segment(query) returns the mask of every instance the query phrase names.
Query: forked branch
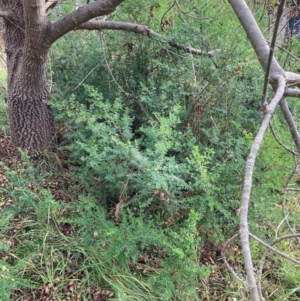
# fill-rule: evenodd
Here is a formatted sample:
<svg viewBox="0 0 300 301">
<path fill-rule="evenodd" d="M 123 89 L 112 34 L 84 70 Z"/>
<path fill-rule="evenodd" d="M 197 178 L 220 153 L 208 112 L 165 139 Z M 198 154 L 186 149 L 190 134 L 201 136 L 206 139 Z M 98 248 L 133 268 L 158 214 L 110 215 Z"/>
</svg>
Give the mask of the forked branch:
<svg viewBox="0 0 300 301">
<path fill-rule="evenodd" d="M 120 4 L 125 0 L 98 0 L 80 7 L 71 13 L 63 17 L 52 24 L 50 42 L 52 43 L 56 41 L 56 40 L 70 31 L 78 27 L 82 24 L 96 17 L 100 16 L 107 15 L 113 12 L 119 4 Z"/>
</svg>

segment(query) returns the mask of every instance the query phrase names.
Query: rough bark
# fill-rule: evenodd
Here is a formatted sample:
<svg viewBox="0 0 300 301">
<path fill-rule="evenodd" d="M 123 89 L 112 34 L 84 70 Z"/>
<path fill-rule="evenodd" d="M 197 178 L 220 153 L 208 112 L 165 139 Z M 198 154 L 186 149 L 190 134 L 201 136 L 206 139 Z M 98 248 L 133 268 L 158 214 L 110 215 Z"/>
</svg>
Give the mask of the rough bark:
<svg viewBox="0 0 300 301">
<path fill-rule="evenodd" d="M 49 25 L 43 15 L 43 5 L 38 1 L 23 1 L 19 0 L 9 1 L 0 0 L 0 4 L 3 10 L 9 13 L 10 17 L 4 19 L 5 25 L 5 45 L 7 57 L 8 82 L 7 91 L 7 98 L 10 121 L 12 139 L 15 146 L 30 150 L 39 150 L 47 146 L 52 142 L 54 134 L 54 125 L 51 111 L 47 105 L 50 95 L 46 73 L 46 61 L 48 52 L 50 45 L 44 42 L 47 35 L 47 28 Z"/>
</svg>

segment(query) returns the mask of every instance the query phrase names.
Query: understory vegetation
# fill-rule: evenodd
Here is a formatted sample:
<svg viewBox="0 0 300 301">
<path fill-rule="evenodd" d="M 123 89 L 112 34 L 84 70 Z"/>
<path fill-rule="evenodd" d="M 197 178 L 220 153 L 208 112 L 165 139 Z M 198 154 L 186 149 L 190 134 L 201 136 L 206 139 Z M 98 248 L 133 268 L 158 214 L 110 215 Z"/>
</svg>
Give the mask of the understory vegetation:
<svg viewBox="0 0 300 301">
<path fill-rule="evenodd" d="M 58 146 L 33 156 L 21 151 L 17 154 L 12 149 L 4 99 L 0 106 L 1 133 L 0 138 L 1 163 L 0 168 L 0 300 L 116 300 L 125 301 L 142 300 L 181 301 L 198 300 L 217 301 L 250 300 L 245 287 L 233 277 L 222 260 L 222 253 L 238 276 L 244 279 L 245 275 L 239 240 L 233 240 L 227 247 L 224 243 L 238 231 L 238 216 L 247 155 L 255 134 L 262 118 L 261 99 L 264 75 L 257 59 L 229 5 L 222 1 L 205 1 L 199 6 L 196 1 L 182 2 L 182 12 L 169 1 L 126 1 L 110 18 L 148 25 L 168 40 L 206 51 L 219 50 L 212 56 L 190 54 L 172 47 L 162 38 L 152 39 L 126 32 L 106 31 L 97 32 L 75 31 L 62 38 L 54 45 L 49 58 L 48 70 L 52 92 L 51 106 L 55 117 Z M 293 149 L 291 137 L 279 111 L 273 117 L 272 124 L 276 137 L 269 130 L 262 146 L 255 170 L 249 223 L 252 233 L 271 244 L 277 237 L 299 231 L 299 196 L 297 192 L 300 182 L 298 158 L 282 147 L 277 140 Z M 300 300 L 300 267 L 273 253 L 267 253 L 263 268 L 262 281 L 267 300 Z M 275 50 L 279 61 L 286 62 L 286 69 L 300 71 L 298 41 L 285 45 L 294 56 L 289 56 L 281 49 Z M 275 247 L 295 258 L 299 257 L 299 241 L 293 238 L 275 243 Z M 254 260 L 258 269 L 266 247 L 251 239 Z M 55 7 L 53 18 L 73 8 L 72 3 Z M 300 115 L 300 106 L 295 100 L 288 103 L 295 116 Z M 263 10 L 255 16 L 265 29 L 265 14 Z M 194 18 L 183 13 L 189 9 L 194 12 Z M 5 88 L 0 86 L 3 97 Z M 289 224 L 284 222 L 289 215 Z"/>
</svg>

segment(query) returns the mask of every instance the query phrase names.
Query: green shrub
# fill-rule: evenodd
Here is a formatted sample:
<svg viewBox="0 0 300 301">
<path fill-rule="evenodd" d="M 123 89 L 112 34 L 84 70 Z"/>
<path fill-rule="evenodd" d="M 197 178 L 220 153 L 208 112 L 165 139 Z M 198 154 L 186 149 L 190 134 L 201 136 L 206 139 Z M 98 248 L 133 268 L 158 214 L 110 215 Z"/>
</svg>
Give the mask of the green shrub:
<svg viewBox="0 0 300 301">
<path fill-rule="evenodd" d="M 184 216 L 184 211 L 193 209 L 200 213 L 202 227 L 214 229 L 218 218 L 218 214 L 226 214 L 221 202 L 214 197 L 215 189 L 214 183 L 217 179 L 216 175 L 210 173 L 211 163 L 214 153 L 210 148 L 200 149 L 189 128 L 183 128 L 180 119 L 182 108 L 177 104 L 169 109 L 168 115 L 157 112 L 138 128 L 134 128 L 133 119 L 129 108 L 118 98 L 112 103 L 103 99 L 103 97 L 91 87 L 85 87 L 89 96 L 88 105 L 79 105 L 72 99 L 67 103 L 54 104 L 56 110 L 61 112 L 64 119 L 74 130 L 67 134 L 64 148 L 70 151 L 70 161 L 80 165 L 76 172 L 78 178 L 92 195 L 101 199 L 104 204 L 137 207 L 140 213 L 162 214 L 166 218 L 179 213 Z"/>
</svg>

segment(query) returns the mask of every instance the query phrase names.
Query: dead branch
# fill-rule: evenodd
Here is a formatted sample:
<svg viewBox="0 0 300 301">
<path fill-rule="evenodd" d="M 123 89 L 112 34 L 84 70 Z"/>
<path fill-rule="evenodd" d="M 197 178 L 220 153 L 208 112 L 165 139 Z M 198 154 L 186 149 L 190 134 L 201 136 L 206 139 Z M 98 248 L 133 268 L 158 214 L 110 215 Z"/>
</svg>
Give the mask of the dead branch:
<svg viewBox="0 0 300 301">
<path fill-rule="evenodd" d="M 257 279 L 259 291 L 261 292 L 261 287 L 262 275 L 265 262 L 265 261 L 270 250 L 270 248 L 267 248 L 264 253 L 260 261 L 259 268 L 257 273 L 258 281 Z M 272 246 L 281 241 L 287 239 L 295 238 L 299 239 L 300 235 L 300 233 L 296 233 L 294 234 L 286 235 L 279 238 L 278 238 L 272 242 L 269 246 Z"/>
<path fill-rule="evenodd" d="M 234 236 L 227 240 L 223 246 L 221 253 L 222 258 L 227 268 L 235 279 L 239 282 L 241 282 L 247 289 L 247 283 L 237 275 L 233 269 L 228 262 L 226 258 L 226 256 L 227 250 L 230 244 L 237 238 L 239 234 L 238 233 L 234 235 Z"/>
<path fill-rule="evenodd" d="M 293 154 L 294 155 L 298 155 L 300 154 L 292 150 L 287 147 L 281 142 L 277 136 L 273 127 L 272 123 L 271 121 L 269 125 L 274 138 L 280 146 L 281 146 L 287 151 Z"/>
<path fill-rule="evenodd" d="M 276 47 L 282 50 L 288 54 L 288 55 L 292 57 L 299 62 L 300 62 L 300 60 L 297 56 L 293 54 L 284 47 L 280 46 L 282 45 L 276 44 L 275 45 Z M 268 44 L 271 44 L 269 43 L 271 42 L 267 41 Z"/>
<path fill-rule="evenodd" d="M 298 265 L 300 265 L 300 261 L 290 256 L 285 253 L 278 250 L 271 246 L 270 244 L 266 243 L 262 240 L 253 234 L 251 233 L 249 233 L 250 236 L 256 240 L 261 244 L 263 245 L 268 249 L 274 253 Z M 293 237 L 297 237 L 300 236 L 300 233 L 298 233 L 298 235 Z M 293 235 L 295 235 L 294 233 Z"/>
</svg>

